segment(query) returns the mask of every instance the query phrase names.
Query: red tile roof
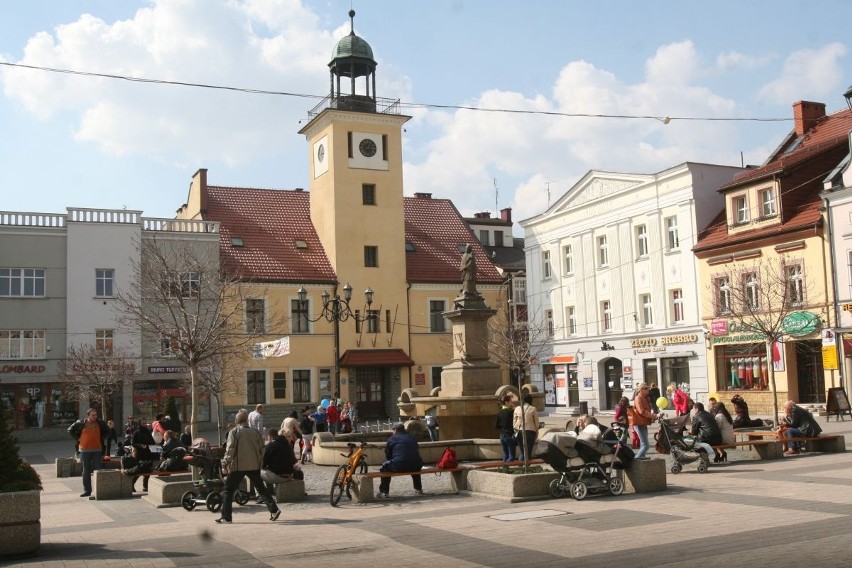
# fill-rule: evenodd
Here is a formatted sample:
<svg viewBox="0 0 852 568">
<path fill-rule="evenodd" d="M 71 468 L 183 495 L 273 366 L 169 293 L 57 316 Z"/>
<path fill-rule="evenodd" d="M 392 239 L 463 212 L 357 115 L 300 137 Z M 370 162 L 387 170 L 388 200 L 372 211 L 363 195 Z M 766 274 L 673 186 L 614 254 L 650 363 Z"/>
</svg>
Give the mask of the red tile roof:
<svg viewBox="0 0 852 568">
<path fill-rule="evenodd" d="M 346 367 L 400 366 L 414 366 L 414 361 L 401 349 L 372 349 L 368 350 L 347 350 L 343 355 L 340 361 L 340 365 Z"/>
<path fill-rule="evenodd" d="M 310 192 L 304 191 L 207 186 L 205 219 L 220 221 L 221 258 L 223 265 L 236 270 L 242 278 L 266 282 L 331 283 L 336 281 L 336 276 L 310 219 Z M 408 281 L 426 283 L 461 283 L 459 264 L 461 254 L 458 245 L 468 243 L 473 245 L 478 270 L 477 281 L 484 283 L 500 283 L 502 279 L 480 243 L 474 236 L 450 200 L 406 196 L 404 200 L 406 241 L 413 245 L 414 251 L 406 253 Z M 233 246 L 232 237 L 242 237 L 243 246 Z M 307 248 L 296 248 L 296 240 L 304 240 Z"/>
<path fill-rule="evenodd" d="M 458 249 L 460 244 L 472 244 L 477 267 L 477 283 L 501 283 L 502 279 L 487 253 L 450 200 L 416 197 L 404 198 L 406 240 L 416 249 L 407 253 L 407 277 L 410 282 L 443 283 L 461 283 L 459 265 L 462 252 Z"/>
<path fill-rule="evenodd" d="M 743 246 L 756 240 L 770 238 L 815 226 L 821 226 L 822 220 L 820 194 L 823 180 L 837 165 L 849 151 L 848 134 L 852 127 L 852 111 L 844 110 L 822 119 L 797 142 L 790 137 L 764 166 L 740 174 L 731 182 L 721 187 L 718 191 L 725 192 L 752 184 L 769 177 L 775 177 L 779 180 L 781 223 L 761 227 L 729 235 L 725 210 L 721 212 L 699 236 L 694 252 L 700 256 L 708 256 L 721 247 Z"/>
<path fill-rule="evenodd" d="M 332 283 L 336 281 L 336 276 L 310 220 L 309 205 L 309 193 L 302 191 L 294 191 L 207 186 L 205 219 L 220 221 L 220 250 L 222 264 L 236 271 L 242 278 L 267 282 L 305 282 Z M 242 237 L 243 246 L 233 246 L 231 237 Z M 307 248 L 296 248 L 296 240 L 304 240 Z"/>
</svg>

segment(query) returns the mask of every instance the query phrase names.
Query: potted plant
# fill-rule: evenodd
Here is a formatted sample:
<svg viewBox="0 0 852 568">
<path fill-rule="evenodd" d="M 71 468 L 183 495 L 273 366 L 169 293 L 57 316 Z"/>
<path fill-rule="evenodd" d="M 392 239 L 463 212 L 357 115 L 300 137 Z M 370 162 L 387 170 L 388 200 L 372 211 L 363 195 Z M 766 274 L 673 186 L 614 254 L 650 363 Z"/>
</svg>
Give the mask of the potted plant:
<svg viewBox="0 0 852 568">
<path fill-rule="evenodd" d="M 42 486 L 40 477 L 30 464 L 21 459 L 18 446 L 7 419 L 7 412 L 3 404 L 0 404 L 0 510 L 3 514 L 0 518 L 0 557 L 30 554 L 36 552 L 40 543 L 40 493 Z"/>
</svg>

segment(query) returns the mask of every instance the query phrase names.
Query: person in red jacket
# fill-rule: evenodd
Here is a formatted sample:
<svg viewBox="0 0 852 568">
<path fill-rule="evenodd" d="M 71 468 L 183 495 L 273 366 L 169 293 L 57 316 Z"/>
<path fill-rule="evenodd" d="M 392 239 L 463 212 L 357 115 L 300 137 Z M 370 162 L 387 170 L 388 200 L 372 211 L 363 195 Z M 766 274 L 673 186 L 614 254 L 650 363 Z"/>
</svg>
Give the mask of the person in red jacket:
<svg viewBox="0 0 852 568">
<path fill-rule="evenodd" d="M 329 427 L 329 431 L 333 434 L 339 433 L 340 419 L 340 411 L 337 405 L 336 399 L 332 398 L 327 409 L 327 419 Z"/>
<path fill-rule="evenodd" d="M 690 413 L 689 397 L 682 391 L 671 383 L 667 388 L 667 392 L 671 395 L 673 404 L 676 412 L 676 416 L 683 416 Z"/>
</svg>

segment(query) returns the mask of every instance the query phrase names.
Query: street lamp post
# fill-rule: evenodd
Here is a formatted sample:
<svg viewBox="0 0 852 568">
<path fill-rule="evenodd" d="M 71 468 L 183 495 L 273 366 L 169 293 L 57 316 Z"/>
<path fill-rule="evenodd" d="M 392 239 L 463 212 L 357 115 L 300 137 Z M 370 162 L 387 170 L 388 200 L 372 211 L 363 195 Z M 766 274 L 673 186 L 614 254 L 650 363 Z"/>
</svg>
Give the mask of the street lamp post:
<svg viewBox="0 0 852 568">
<path fill-rule="evenodd" d="M 351 309 L 350 304 L 352 296 L 352 288 L 348 282 L 343 288 L 343 298 L 339 296 L 335 285 L 334 292 L 334 297 L 325 289 L 322 295 L 322 310 L 315 318 L 311 318 L 307 313 L 308 304 L 307 291 L 303 286 L 298 289 L 297 293 L 300 306 L 306 313 L 305 317 L 312 323 L 323 319 L 333 324 L 333 335 L 334 345 L 333 350 L 335 385 L 332 393 L 340 391 L 340 365 L 339 342 L 340 334 L 339 327 L 341 323 L 353 318 L 359 325 L 365 322 L 370 318 L 369 309 L 373 301 L 373 291 L 369 286 L 365 292 L 366 309 L 364 316 L 359 316 Z"/>
</svg>

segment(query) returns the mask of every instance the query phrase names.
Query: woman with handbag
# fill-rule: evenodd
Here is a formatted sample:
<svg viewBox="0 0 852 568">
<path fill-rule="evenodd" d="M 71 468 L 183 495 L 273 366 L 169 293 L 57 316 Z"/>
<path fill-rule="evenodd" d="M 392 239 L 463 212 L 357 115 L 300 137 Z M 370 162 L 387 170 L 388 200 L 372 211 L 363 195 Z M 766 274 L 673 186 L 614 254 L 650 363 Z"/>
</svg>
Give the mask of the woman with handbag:
<svg viewBox="0 0 852 568">
<path fill-rule="evenodd" d="M 640 383 L 636 385 L 636 393 L 633 401 L 632 412 L 628 412 L 628 417 L 631 425 L 639 438 L 640 446 L 638 451 L 635 456 L 636 459 L 643 459 L 649 449 L 648 426 L 653 421 L 659 418 L 659 414 L 653 413 L 651 409 L 651 403 L 649 395 L 649 387 L 644 383 Z"/>
</svg>

